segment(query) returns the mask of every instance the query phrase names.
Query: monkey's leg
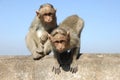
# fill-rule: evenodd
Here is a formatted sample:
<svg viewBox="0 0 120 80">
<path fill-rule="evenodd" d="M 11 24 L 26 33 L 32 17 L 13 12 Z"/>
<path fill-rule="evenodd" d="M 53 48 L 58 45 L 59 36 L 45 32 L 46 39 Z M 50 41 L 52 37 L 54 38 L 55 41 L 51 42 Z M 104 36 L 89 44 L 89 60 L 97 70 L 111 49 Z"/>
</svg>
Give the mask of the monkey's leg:
<svg viewBox="0 0 120 80">
<path fill-rule="evenodd" d="M 73 50 L 72 48 L 71 55 L 72 61 L 70 69 L 70 72 L 75 73 L 78 71 L 77 56 L 79 54 L 79 50 L 81 49 L 77 48 L 74 48 Z"/>
<path fill-rule="evenodd" d="M 33 59 L 37 60 L 41 58 L 43 55 L 39 54 L 40 53 L 42 49 L 38 48 L 38 46 L 36 40 L 37 42 L 36 38 L 37 39 L 35 35 L 33 33 L 29 32 L 26 37 L 26 43 L 27 47 L 32 54 L 33 58 Z"/>
<path fill-rule="evenodd" d="M 52 46 L 49 40 L 48 39 L 44 45 L 44 54 L 46 55 L 50 55 L 48 54 L 52 51 L 52 47 L 50 46 Z"/>
</svg>

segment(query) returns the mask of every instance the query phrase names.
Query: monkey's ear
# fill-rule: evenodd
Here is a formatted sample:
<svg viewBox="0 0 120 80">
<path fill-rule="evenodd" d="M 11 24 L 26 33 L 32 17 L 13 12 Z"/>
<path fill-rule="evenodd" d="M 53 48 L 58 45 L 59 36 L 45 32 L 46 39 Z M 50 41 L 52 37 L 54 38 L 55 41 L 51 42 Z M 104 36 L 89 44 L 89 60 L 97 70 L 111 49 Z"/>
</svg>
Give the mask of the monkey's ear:
<svg viewBox="0 0 120 80">
<path fill-rule="evenodd" d="M 41 13 L 37 10 L 36 13 L 37 16 Z"/>
<path fill-rule="evenodd" d="M 55 9 L 55 14 L 57 10 L 58 9 Z"/>
<path fill-rule="evenodd" d="M 59 32 L 59 30 L 56 30 L 55 34 L 58 34 Z"/>
<path fill-rule="evenodd" d="M 70 40 L 70 31 L 67 31 L 67 39 Z"/>
<path fill-rule="evenodd" d="M 67 31 L 67 36 L 70 37 L 70 31 Z"/>
</svg>

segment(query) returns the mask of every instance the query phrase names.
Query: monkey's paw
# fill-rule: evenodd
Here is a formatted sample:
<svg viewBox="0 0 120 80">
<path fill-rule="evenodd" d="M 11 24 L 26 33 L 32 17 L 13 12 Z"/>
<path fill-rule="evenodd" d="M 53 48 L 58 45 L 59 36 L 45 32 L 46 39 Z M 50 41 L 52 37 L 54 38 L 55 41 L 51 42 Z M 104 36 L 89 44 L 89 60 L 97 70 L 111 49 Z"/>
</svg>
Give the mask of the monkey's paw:
<svg viewBox="0 0 120 80">
<path fill-rule="evenodd" d="M 38 53 L 37 51 L 33 51 L 35 52 L 31 55 L 33 55 L 33 59 L 36 60 L 38 60 L 44 57 L 44 54 L 42 53 Z"/>
<path fill-rule="evenodd" d="M 54 67 L 54 65 L 52 71 L 56 73 L 54 74 L 59 74 L 61 72 L 60 67 Z"/>
<path fill-rule="evenodd" d="M 39 60 L 41 58 L 40 54 L 37 53 L 33 53 L 32 55 L 34 60 Z"/>
<path fill-rule="evenodd" d="M 70 71 L 70 72 L 75 73 L 78 71 L 78 66 L 75 64 L 71 64 Z"/>
<path fill-rule="evenodd" d="M 44 52 L 43 48 L 38 48 L 34 51 L 36 51 L 36 53 L 43 54 Z"/>
</svg>

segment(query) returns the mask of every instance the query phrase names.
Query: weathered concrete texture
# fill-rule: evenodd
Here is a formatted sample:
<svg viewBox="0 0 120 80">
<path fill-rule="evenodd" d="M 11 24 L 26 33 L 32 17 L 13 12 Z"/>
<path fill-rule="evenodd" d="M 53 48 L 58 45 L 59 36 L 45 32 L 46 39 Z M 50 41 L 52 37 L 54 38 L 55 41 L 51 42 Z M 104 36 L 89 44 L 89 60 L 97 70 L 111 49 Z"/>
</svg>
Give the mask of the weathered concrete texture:
<svg viewBox="0 0 120 80">
<path fill-rule="evenodd" d="M 62 70 L 60 74 L 58 75 L 53 72 L 52 73 L 52 68 L 54 64 L 54 60 L 52 56 L 47 56 L 44 58 L 40 60 L 36 61 L 33 60 L 31 56 L 1 56 L 0 59 L 0 80 L 120 80 L 120 54 L 85 54 L 81 55 L 78 61 L 79 67 L 79 71 L 77 73 L 73 74 L 71 72 Z"/>
</svg>

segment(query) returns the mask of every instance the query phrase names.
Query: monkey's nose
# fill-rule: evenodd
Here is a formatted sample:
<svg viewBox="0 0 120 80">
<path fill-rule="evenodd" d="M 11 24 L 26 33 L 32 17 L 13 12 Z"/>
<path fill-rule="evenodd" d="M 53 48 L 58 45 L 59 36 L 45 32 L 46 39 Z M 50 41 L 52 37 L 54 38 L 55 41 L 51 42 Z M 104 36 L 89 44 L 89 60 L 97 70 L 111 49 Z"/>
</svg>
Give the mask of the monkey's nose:
<svg viewBox="0 0 120 80">
<path fill-rule="evenodd" d="M 62 53 L 64 51 L 62 50 L 64 49 L 60 48 L 58 49 L 59 53 Z"/>
</svg>

